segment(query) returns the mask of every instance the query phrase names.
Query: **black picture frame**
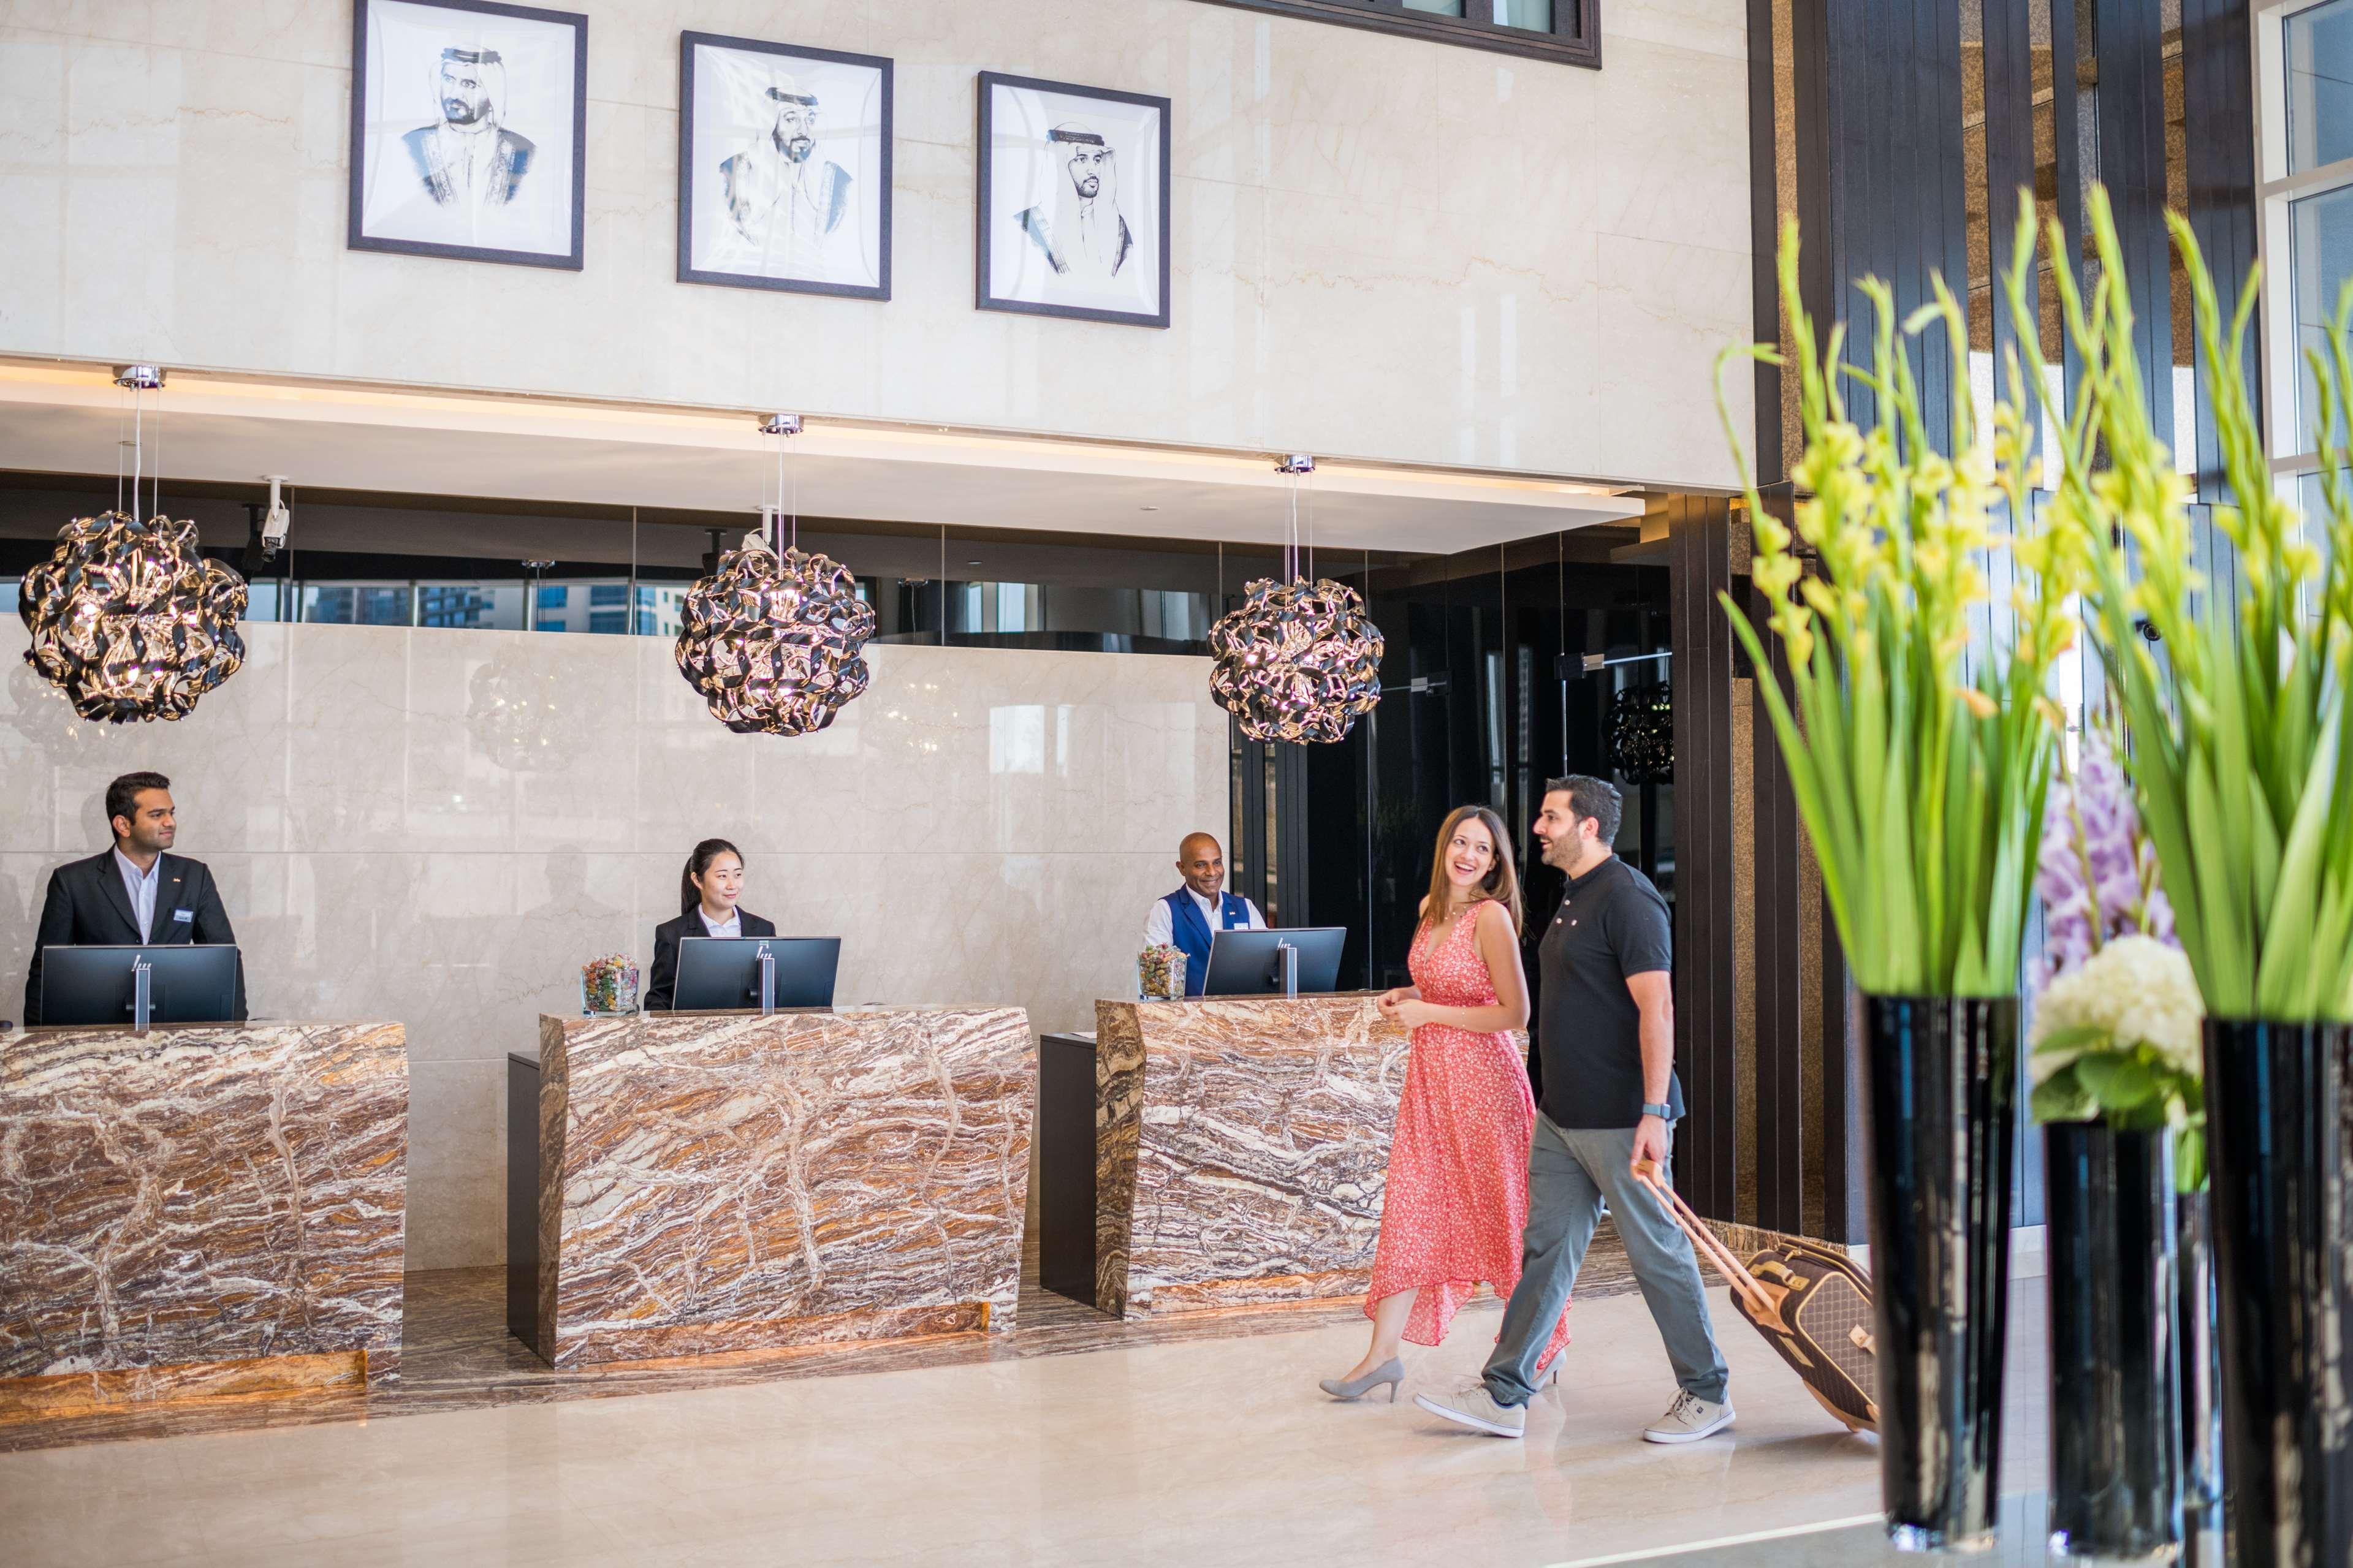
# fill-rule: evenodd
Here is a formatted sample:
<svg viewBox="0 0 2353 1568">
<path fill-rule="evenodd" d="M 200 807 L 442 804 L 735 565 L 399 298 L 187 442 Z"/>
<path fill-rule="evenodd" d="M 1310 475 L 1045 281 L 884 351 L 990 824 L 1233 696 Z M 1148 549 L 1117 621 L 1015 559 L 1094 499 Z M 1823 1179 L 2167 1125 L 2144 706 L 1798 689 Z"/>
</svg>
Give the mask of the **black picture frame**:
<svg viewBox="0 0 2353 1568">
<path fill-rule="evenodd" d="M 768 42 L 721 35 L 686 31 L 681 33 L 680 58 L 677 279 L 683 282 L 887 301 L 892 296 L 895 64 L 888 58 Z M 881 86 L 878 285 L 869 286 L 719 271 L 693 267 L 692 238 L 694 181 L 697 160 L 694 152 L 695 51 L 703 46 L 877 69 Z"/>
<path fill-rule="evenodd" d="M 987 71 L 978 73 L 976 162 L 977 174 L 975 226 L 976 309 L 1084 321 L 1166 329 L 1171 321 L 1172 277 L 1170 268 L 1172 228 L 1173 112 L 1168 98 Z M 994 141 L 993 96 L 997 88 L 1034 90 L 1151 109 L 1160 115 L 1160 155 L 1156 186 L 1157 223 L 1158 310 L 1154 314 L 993 297 L 990 267 L 990 217 L 994 203 L 992 174 Z"/>
<path fill-rule="evenodd" d="M 406 0 L 410 4 L 440 10 L 495 16 L 570 27 L 575 31 L 569 253 L 522 251 L 374 236 L 364 233 L 369 22 L 375 0 L 353 0 L 353 23 L 348 148 L 347 249 L 581 271 L 585 264 L 585 176 L 586 155 L 587 16 L 581 14 L 507 4 L 500 0 Z"/>
</svg>

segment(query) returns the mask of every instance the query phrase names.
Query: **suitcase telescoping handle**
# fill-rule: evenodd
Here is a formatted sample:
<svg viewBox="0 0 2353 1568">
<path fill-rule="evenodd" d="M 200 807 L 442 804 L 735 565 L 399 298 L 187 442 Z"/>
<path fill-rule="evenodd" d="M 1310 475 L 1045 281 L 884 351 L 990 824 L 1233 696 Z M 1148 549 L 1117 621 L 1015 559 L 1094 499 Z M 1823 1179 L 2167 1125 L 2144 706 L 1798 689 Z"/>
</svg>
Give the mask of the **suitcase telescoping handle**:
<svg viewBox="0 0 2353 1568">
<path fill-rule="evenodd" d="M 1756 1320 L 1788 1331 L 1781 1319 L 1780 1305 L 1787 1293 L 1764 1285 L 1724 1244 L 1665 1180 L 1657 1163 L 1644 1159 L 1632 1168 L 1636 1178 L 1657 1195 L 1672 1219 L 1725 1279 L 1735 1293 L 1747 1302 Z"/>
</svg>

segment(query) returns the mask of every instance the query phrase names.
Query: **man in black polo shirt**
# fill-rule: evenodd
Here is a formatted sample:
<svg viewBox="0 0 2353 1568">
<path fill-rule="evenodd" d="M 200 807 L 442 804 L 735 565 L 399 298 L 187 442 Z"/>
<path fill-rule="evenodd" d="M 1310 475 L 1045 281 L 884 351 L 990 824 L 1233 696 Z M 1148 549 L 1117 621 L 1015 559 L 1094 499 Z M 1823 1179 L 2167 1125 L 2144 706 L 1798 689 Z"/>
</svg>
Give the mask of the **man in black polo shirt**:
<svg viewBox="0 0 2353 1568">
<path fill-rule="evenodd" d="M 1672 1125 L 1685 1109 L 1673 1065 L 1670 917 L 1664 900 L 1649 879 L 1613 854 L 1621 796 L 1604 780 L 1573 775 L 1550 782 L 1535 830 L 1546 862 L 1569 876 L 1561 903 L 1540 944 L 1542 1099 L 1530 1152 L 1530 1188 L 1522 1277 L 1508 1303 L 1497 1345 L 1479 1380 L 1455 1394 L 1417 1396 L 1418 1405 L 1458 1423 L 1502 1436 L 1519 1437 L 1537 1381 L 1536 1363 L 1568 1299 L 1605 1200 L 1675 1372 L 1681 1390 L 1667 1412 L 1643 1433 L 1648 1441 L 1676 1444 L 1707 1436 L 1733 1423 L 1725 1365 L 1715 1339 L 1694 1249 L 1657 1194 L 1634 1179 L 1633 1167 L 1647 1159 L 1668 1170 Z"/>
</svg>

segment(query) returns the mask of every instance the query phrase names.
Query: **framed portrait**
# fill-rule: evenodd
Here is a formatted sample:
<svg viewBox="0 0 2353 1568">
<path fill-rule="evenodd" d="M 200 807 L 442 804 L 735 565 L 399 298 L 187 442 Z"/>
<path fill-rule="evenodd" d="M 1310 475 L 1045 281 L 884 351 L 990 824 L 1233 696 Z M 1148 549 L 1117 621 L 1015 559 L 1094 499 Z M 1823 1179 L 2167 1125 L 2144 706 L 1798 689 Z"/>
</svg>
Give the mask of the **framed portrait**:
<svg viewBox="0 0 2353 1568">
<path fill-rule="evenodd" d="M 1164 328 L 1170 322 L 1170 105 L 1164 98 L 984 72 L 979 76 L 976 264 L 978 309 Z"/>
<path fill-rule="evenodd" d="M 478 0 L 354 0 L 347 244 L 351 248 L 580 270 L 583 265 L 587 17 L 583 15 Z"/>
<path fill-rule="evenodd" d="M 690 32 L 681 42 L 678 277 L 681 281 L 882 300 L 890 299 L 893 62 L 885 58 Z"/>
</svg>

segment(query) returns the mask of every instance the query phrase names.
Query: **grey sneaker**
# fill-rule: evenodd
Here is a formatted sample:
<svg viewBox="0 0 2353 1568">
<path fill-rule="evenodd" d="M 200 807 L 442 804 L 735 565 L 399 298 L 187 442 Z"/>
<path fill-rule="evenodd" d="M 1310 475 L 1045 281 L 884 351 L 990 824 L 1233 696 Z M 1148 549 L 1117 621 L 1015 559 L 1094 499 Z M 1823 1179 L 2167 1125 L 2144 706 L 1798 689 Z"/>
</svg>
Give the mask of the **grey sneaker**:
<svg viewBox="0 0 2353 1568">
<path fill-rule="evenodd" d="M 1499 1437 L 1518 1438 L 1523 1437 L 1526 1413 L 1523 1407 L 1504 1405 L 1497 1403 L 1482 1381 L 1472 1381 L 1465 1388 L 1438 1395 L 1417 1394 L 1416 1404 L 1434 1415 Z"/>
<path fill-rule="evenodd" d="M 1642 1433 L 1646 1441 L 1672 1445 L 1703 1439 L 1732 1425 L 1736 1415 L 1729 1401 L 1713 1404 L 1681 1389 L 1667 1411 Z"/>
</svg>

